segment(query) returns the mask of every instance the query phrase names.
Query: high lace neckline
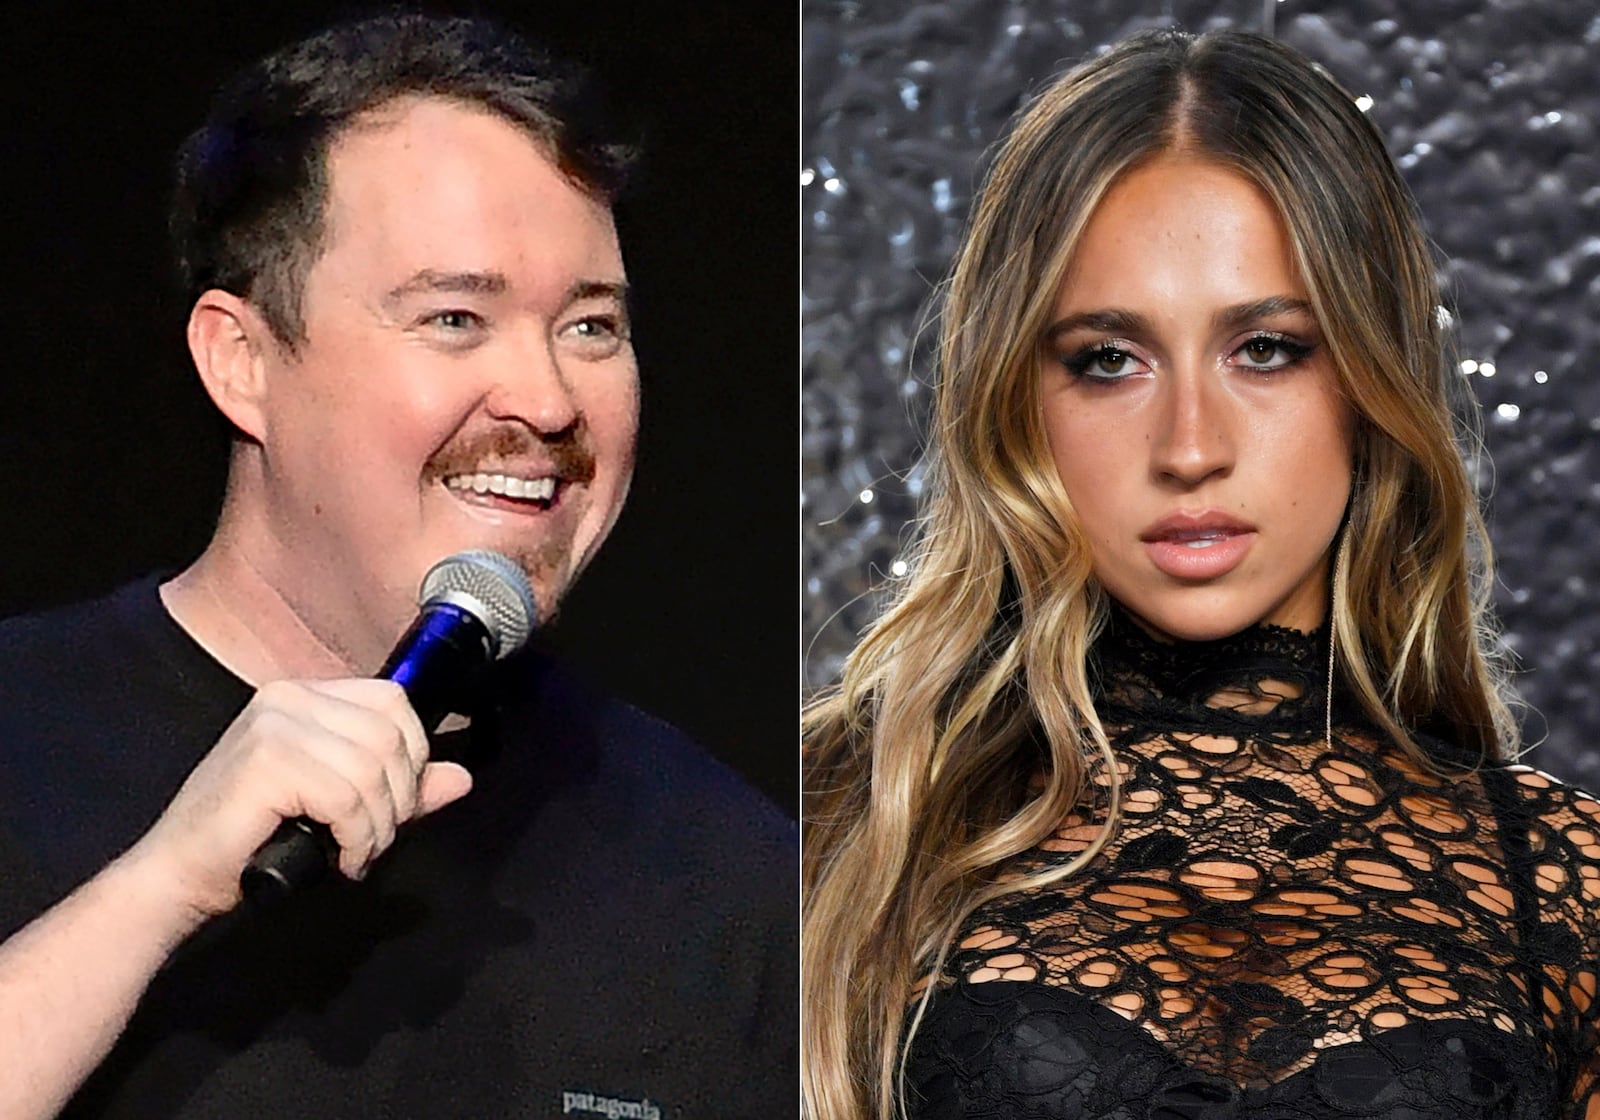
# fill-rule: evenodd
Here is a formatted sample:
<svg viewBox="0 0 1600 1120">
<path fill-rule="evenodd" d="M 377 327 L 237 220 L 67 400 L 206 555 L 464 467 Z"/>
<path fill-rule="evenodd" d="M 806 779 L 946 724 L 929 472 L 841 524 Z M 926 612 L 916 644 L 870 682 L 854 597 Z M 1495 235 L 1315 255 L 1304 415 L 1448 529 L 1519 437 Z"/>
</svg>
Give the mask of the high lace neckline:
<svg viewBox="0 0 1600 1120">
<path fill-rule="evenodd" d="M 1308 632 L 1262 623 L 1217 640 L 1158 642 L 1121 607 L 1113 606 L 1109 624 L 1094 646 L 1090 669 L 1099 712 L 1109 722 L 1146 724 L 1227 734 L 1272 734 L 1274 738 L 1303 732 L 1321 737 L 1326 719 L 1329 628 L 1325 625 Z"/>
</svg>

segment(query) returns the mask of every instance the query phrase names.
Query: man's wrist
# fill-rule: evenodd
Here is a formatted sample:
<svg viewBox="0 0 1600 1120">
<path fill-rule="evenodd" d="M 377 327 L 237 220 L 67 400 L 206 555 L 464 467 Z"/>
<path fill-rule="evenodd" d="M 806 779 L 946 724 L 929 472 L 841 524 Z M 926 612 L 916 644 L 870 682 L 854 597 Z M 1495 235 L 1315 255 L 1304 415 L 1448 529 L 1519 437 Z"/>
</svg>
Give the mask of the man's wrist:
<svg viewBox="0 0 1600 1120">
<path fill-rule="evenodd" d="M 212 916 L 190 897 L 176 868 L 142 840 L 112 862 L 85 887 L 96 895 L 94 902 L 116 912 L 132 931 L 164 958 Z"/>
</svg>

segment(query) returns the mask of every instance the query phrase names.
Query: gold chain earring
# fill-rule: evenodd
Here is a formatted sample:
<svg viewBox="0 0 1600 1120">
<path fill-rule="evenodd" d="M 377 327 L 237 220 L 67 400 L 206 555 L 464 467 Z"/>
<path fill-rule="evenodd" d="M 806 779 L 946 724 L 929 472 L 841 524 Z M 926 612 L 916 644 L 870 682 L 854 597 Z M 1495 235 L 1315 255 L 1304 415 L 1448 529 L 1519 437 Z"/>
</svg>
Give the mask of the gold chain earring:
<svg viewBox="0 0 1600 1120">
<path fill-rule="evenodd" d="M 1344 581 L 1349 533 L 1348 526 L 1340 533 L 1340 540 L 1334 554 L 1331 597 L 1328 616 L 1329 642 L 1327 677 L 1325 697 L 1325 747 L 1332 751 L 1332 701 L 1335 673 L 1335 657 L 1337 642 L 1337 609 L 1343 597 Z"/>
</svg>

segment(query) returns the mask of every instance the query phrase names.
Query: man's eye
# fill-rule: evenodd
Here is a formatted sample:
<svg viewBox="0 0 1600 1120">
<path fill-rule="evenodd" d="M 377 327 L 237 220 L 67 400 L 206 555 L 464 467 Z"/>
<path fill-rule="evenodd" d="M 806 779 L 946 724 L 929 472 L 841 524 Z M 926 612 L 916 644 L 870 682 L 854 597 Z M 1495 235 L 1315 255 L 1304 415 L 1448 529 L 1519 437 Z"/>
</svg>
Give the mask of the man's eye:
<svg viewBox="0 0 1600 1120">
<path fill-rule="evenodd" d="M 571 330 L 581 338 L 598 340 L 617 338 L 621 336 L 621 323 L 613 316 L 591 316 L 576 321 L 572 326 Z"/>
<path fill-rule="evenodd" d="M 483 320 L 475 312 L 459 309 L 450 309 L 434 313 L 428 317 L 427 322 L 451 332 L 471 330 L 482 326 Z"/>
<path fill-rule="evenodd" d="M 578 353 L 590 360 L 604 360 L 618 353 L 628 338 L 628 325 L 622 317 L 610 314 L 596 314 L 573 320 L 562 331 L 563 336 L 570 340 Z"/>
</svg>

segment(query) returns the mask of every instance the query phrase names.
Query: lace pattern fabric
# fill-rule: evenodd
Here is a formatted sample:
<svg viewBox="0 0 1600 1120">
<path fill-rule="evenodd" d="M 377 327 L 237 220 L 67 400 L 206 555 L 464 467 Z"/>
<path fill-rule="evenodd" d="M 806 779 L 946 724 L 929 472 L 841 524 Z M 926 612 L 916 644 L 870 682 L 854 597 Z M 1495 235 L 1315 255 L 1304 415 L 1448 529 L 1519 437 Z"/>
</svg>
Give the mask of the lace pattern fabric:
<svg viewBox="0 0 1600 1120">
<path fill-rule="evenodd" d="M 1123 818 L 1118 833 L 1083 872 L 1047 887 L 1022 890 L 983 906 L 968 920 L 908 1053 L 908 1106 L 915 1117 L 1500 1117 L 1599 1116 L 1596 991 L 1600 936 L 1600 803 L 1532 769 L 1485 764 L 1432 740 L 1443 774 L 1424 767 L 1337 706 L 1331 742 L 1324 738 L 1326 638 L 1264 627 L 1222 642 L 1168 646 L 1151 641 L 1124 619 L 1097 645 L 1098 706 L 1122 768 Z M 1020 877 L 1081 854 L 1102 828 L 1105 799 L 1068 818 L 1053 837 L 1006 870 Z"/>
</svg>

